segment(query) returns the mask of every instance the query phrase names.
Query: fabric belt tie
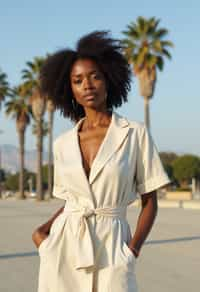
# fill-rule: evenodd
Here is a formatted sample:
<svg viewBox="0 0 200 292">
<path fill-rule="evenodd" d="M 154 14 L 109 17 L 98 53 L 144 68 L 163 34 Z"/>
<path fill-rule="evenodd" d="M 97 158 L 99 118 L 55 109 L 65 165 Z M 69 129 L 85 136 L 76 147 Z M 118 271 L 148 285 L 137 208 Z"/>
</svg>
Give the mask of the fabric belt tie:
<svg viewBox="0 0 200 292">
<path fill-rule="evenodd" d="M 88 219 L 89 217 L 98 215 L 101 216 L 113 218 L 125 218 L 126 214 L 126 207 L 122 206 L 123 207 L 114 208 L 110 207 L 100 208 L 93 209 L 88 207 L 72 208 L 66 204 L 64 210 L 68 215 L 73 214 L 77 214 L 79 222 L 78 221 L 78 226 L 76 234 L 75 253 L 76 257 L 75 264 L 75 268 L 78 269 L 86 268 L 90 268 L 95 266 L 94 253 L 93 242 L 88 224 Z"/>
</svg>

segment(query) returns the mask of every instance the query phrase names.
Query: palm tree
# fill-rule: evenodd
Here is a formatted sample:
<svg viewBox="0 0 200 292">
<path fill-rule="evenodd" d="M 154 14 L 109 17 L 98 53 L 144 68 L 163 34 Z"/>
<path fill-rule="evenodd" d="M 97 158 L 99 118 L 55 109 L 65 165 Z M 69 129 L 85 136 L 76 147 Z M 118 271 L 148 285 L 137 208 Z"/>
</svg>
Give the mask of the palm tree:
<svg viewBox="0 0 200 292">
<path fill-rule="evenodd" d="M 1 108 L 2 101 L 4 101 L 5 97 L 5 96 L 9 94 L 9 85 L 7 79 L 7 75 L 3 72 L 0 69 L 0 110 Z"/>
<path fill-rule="evenodd" d="M 33 61 L 34 62 L 28 62 L 26 63 L 27 67 L 28 68 L 22 71 L 23 76 L 22 77 L 25 82 L 26 90 L 25 89 L 25 94 L 30 96 L 30 102 L 32 109 L 33 114 L 37 125 L 37 182 L 36 186 L 37 190 L 37 196 L 38 200 L 43 200 L 44 196 L 42 184 L 42 167 L 43 141 L 42 128 L 43 122 L 43 118 L 45 110 L 46 102 L 45 98 L 42 96 L 40 92 L 39 75 L 41 67 L 44 61 L 44 58 L 39 57 L 35 57 Z"/>
<path fill-rule="evenodd" d="M 45 121 L 43 121 L 42 128 L 42 134 L 43 138 L 47 136 L 49 133 L 49 126 L 47 122 Z M 36 121 L 32 126 L 32 131 L 33 135 L 37 136 L 38 134 L 38 129 Z M 44 175 L 45 177 L 44 169 L 44 165 L 42 168 L 42 180 L 44 184 Z M 49 175 L 49 169 L 48 171 L 48 177 Z M 49 177 L 48 178 L 49 180 Z M 49 194 L 49 191 L 48 192 Z"/>
<path fill-rule="evenodd" d="M 53 163 L 52 151 L 53 135 L 53 122 L 54 118 L 55 106 L 52 100 L 48 98 L 47 103 L 48 121 L 48 134 L 49 138 L 48 142 L 48 192 L 50 197 L 52 197 L 52 188 L 53 184 L 52 179 L 52 173 L 53 167 L 52 169 Z"/>
<path fill-rule="evenodd" d="M 42 128 L 42 133 L 43 137 L 47 136 L 48 132 L 48 123 L 45 121 L 43 121 Z M 38 131 L 37 123 L 35 122 L 32 126 L 32 134 L 36 136 L 38 135 L 37 131 Z"/>
<path fill-rule="evenodd" d="M 1 69 L 0 72 L 0 110 L 1 108 L 2 103 L 7 95 L 9 95 L 10 90 L 9 88 L 9 84 L 7 80 L 7 76 L 4 72 L 3 73 Z M 0 148 L 0 171 L 2 171 L 1 168 L 1 159 L 2 155 L 1 150 Z M 1 197 L 1 190 L 2 192 L 1 187 L 1 177 L 0 180 L 0 199 Z"/>
<path fill-rule="evenodd" d="M 10 116 L 16 120 L 16 127 L 19 138 L 20 160 L 20 166 L 19 187 L 19 196 L 20 200 L 25 198 L 24 191 L 24 153 L 25 135 L 25 131 L 27 126 L 30 122 L 31 113 L 31 109 L 29 105 L 27 104 L 27 100 L 23 97 L 21 95 L 23 89 L 22 86 L 17 86 L 19 87 L 15 87 L 12 91 L 12 95 L 9 101 L 6 102 L 5 106 L 7 115 Z"/>
<path fill-rule="evenodd" d="M 149 102 L 152 97 L 154 93 L 155 86 L 157 75 L 157 68 L 162 72 L 164 65 L 164 56 L 171 60 L 171 55 L 168 50 L 168 47 L 173 47 L 173 43 L 167 40 L 164 40 L 164 37 L 168 34 L 168 30 L 165 28 L 159 28 L 160 19 L 157 19 L 154 17 L 147 19 L 142 16 L 138 17 L 136 22 L 132 22 L 131 24 L 127 26 L 127 30 L 122 32 L 126 37 L 126 38 L 121 41 L 124 47 L 124 53 L 129 63 L 133 65 L 134 73 L 139 79 L 140 94 L 144 97 L 144 103 L 145 123 L 148 128 L 150 128 L 149 106 Z"/>
</svg>

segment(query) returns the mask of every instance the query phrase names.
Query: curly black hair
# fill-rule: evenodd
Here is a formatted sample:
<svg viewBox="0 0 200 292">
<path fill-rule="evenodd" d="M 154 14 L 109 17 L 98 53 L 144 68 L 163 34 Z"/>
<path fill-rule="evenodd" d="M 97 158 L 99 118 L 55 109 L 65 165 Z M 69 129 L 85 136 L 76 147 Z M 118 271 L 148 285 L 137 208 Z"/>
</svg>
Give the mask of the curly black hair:
<svg viewBox="0 0 200 292">
<path fill-rule="evenodd" d="M 95 61 L 100 70 L 104 75 L 106 82 L 108 95 L 107 98 L 107 108 L 112 111 L 113 107 L 117 107 L 121 106 L 123 102 L 127 102 L 127 96 L 130 89 L 131 75 L 131 70 L 129 65 L 123 54 L 121 43 L 119 40 L 114 39 L 109 36 L 109 31 L 95 31 L 82 37 L 77 43 L 76 50 L 72 50 L 68 48 L 57 52 L 47 58 L 41 69 L 40 76 L 41 93 L 45 96 L 51 98 L 54 103 L 56 108 L 61 110 L 61 114 L 65 117 L 69 117 L 71 120 L 76 122 L 85 115 L 84 108 L 78 103 L 74 104 L 74 99 L 71 87 L 70 76 L 71 69 L 75 61 L 79 59 L 91 59 Z"/>
</svg>

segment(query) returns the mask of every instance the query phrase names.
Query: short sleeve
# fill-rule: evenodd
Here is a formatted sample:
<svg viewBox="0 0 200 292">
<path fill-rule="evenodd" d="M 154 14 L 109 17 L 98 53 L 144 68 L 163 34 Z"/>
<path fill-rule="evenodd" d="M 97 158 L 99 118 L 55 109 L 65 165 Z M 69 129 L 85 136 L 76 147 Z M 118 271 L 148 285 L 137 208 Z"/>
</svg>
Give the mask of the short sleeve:
<svg viewBox="0 0 200 292">
<path fill-rule="evenodd" d="M 171 182 L 170 181 L 167 174 L 164 169 L 156 146 L 149 131 L 145 126 L 141 126 L 138 130 L 138 145 L 137 154 L 136 177 L 135 175 L 136 183 L 136 190 L 140 195 L 151 192 Z"/>
</svg>

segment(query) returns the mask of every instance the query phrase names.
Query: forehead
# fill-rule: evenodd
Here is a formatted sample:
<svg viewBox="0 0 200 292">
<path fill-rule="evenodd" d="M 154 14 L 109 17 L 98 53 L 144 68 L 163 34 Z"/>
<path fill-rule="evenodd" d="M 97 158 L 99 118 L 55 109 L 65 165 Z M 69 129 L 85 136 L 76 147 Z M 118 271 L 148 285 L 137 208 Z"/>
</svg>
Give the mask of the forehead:
<svg viewBox="0 0 200 292">
<path fill-rule="evenodd" d="M 71 76 L 81 75 L 87 73 L 93 72 L 96 71 L 100 71 L 98 66 L 96 62 L 94 60 L 90 59 L 77 59 L 79 60 L 75 61 L 72 67 L 71 72 Z"/>
</svg>

